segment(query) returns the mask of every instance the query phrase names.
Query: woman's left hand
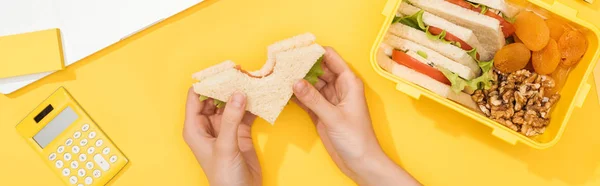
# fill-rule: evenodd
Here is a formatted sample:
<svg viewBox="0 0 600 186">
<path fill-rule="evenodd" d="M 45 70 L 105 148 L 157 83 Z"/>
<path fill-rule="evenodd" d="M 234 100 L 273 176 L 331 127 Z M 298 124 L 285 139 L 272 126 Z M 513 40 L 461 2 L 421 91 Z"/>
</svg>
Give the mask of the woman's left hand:
<svg viewBox="0 0 600 186">
<path fill-rule="evenodd" d="M 235 93 L 227 103 L 224 109 L 219 109 L 215 107 L 212 99 L 200 101 L 198 96 L 191 87 L 188 93 L 186 108 L 186 115 L 183 132 L 184 139 L 192 151 L 207 177 L 211 185 L 244 186 L 253 185 L 257 186 L 262 184 L 262 175 L 260 165 L 251 138 L 251 125 L 257 117 L 245 111 L 246 103 L 246 98 L 244 94 L 240 93 Z"/>
</svg>

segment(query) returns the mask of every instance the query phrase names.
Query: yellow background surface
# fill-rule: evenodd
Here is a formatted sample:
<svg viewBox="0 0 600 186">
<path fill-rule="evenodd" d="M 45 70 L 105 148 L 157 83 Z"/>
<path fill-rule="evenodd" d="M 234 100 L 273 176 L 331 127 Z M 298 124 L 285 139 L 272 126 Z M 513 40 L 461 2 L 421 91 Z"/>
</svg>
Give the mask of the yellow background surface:
<svg viewBox="0 0 600 186">
<path fill-rule="evenodd" d="M 36 106 L 60 86 L 65 86 L 81 105 L 130 160 L 130 164 L 112 185 L 208 185 L 205 176 L 181 137 L 187 88 L 194 82 L 191 78 L 192 73 L 230 58 L 250 70 L 259 68 L 266 59 L 266 46 L 278 40 L 309 31 L 315 34 L 321 44 L 334 46 L 366 83 L 366 93 L 376 133 L 386 153 L 426 185 L 600 185 L 600 143 L 598 119 L 600 107 L 594 86 L 581 109 L 576 109 L 560 143 L 547 150 L 536 150 L 520 144 L 512 146 L 491 135 L 491 129 L 434 102 L 428 99 L 414 100 L 394 89 L 394 84 L 376 74 L 369 64 L 369 52 L 384 18 L 381 13 L 385 0 L 333 0 L 329 1 L 313 0 L 296 1 L 264 0 L 251 1 L 239 0 L 219 0 L 206 2 L 149 29 L 8 96 L 0 95 L 0 185 L 61 185 L 60 181 L 16 132 L 15 125 Z M 295 104 L 289 104 L 273 127 L 261 119 L 256 121 L 252 131 L 263 171 L 265 185 L 349 185 L 354 184 L 338 170 L 325 151 L 309 118 Z"/>
</svg>

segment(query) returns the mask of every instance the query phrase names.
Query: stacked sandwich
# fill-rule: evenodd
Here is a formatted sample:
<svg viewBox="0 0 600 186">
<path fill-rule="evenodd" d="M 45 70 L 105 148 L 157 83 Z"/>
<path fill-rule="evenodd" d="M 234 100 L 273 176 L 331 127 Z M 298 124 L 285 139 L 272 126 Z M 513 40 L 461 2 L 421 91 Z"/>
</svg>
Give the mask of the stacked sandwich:
<svg viewBox="0 0 600 186">
<path fill-rule="evenodd" d="M 464 105 L 474 110 L 479 110 L 477 104 L 470 98 L 473 91 L 479 89 L 485 89 L 491 86 L 493 59 L 496 52 L 505 45 L 507 38 L 511 38 L 515 31 L 511 19 L 518 13 L 518 9 L 500 0 L 408 0 L 401 4 L 378 53 L 378 63 L 382 68 L 391 73 L 425 88 L 439 95 Z"/>
</svg>

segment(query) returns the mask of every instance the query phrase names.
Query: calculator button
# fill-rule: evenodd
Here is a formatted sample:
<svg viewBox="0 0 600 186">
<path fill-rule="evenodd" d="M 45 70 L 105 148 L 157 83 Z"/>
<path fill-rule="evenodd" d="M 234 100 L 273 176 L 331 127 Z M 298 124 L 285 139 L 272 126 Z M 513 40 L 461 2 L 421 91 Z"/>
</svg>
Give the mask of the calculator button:
<svg viewBox="0 0 600 186">
<path fill-rule="evenodd" d="M 92 162 L 87 162 L 86 165 L 87 170 L 88 169 L 92 169 L 94 166 Z"/>
<path fill-rule="evenodd" d="M 59 146 L 57 150 L 58 153 L 63 153 L 65 148 L 64 146 Z"/>
<path fill-rule="evenodd" d="M 115 155 L 111 156 L 109 160 L 111 163 L 115 163 L 117 161 L 117 157 L 118 156 Z"/>
<path fill-rule="evenodd" d="M 73 146 L 71 150 L 72 150 L 72 152 L 76 154 L 80 152 L 80 147 L 78 146 Z"/>
<path fill-rule="evenodd" d="M 81 132 L 78 131 L 74 133 L 73 137 L 76 139 L 80 138 L 81 136 Z"/>
<path fill-rule="evenodd" d="M 96 137 L 96 132 L 93 131 L 88 134 L 88 138 L 92 139 Z"/>
<path fill-rule="evenodd" d="M 69 182 L 72 184 L 76 184 L 78 180 L 77 177 L 73 176 L 72 175 L 69 179 Z"/>
<path fill-rule="evenodd" d="M 56 168 L 62 168 L 63 167 L 63 163 L 62 160 L 57 160 L 55 164 Z"/>
<path fill-rule="evenodd" d="M 86 146 L 88 142 L 87 139 L 84 139 L 80 141 L 80 145 L 82 146 Z"/>
<path fill-rule="evenodd" d="M 94 147 L 89 147 L 87 151 L 88 154 L 90 154 L 94 153 L 95 149 Z"/>
<path fill-rule="evenodd" d="M 65 177 L 66 176 L 70 175 L 70 169 L 66 168 L 65 167 L 62 171 L 62 173 Z"/>
<path fill-rule="evenodd" d="M 96 178 L 100 177 L 101 175 L 101 171 L 99 170 L 94 170 L 93 172 L 93 176 Z"/>
<path fill-rule="evenodd" d="M 49 160 L 52 161 L 56 159 L 56 153 L 51 153 L 49 156 Z"/>
<path fill-rule="evenodd" d="M 88 185 L 92 184 L 92 180 L 93 181 L 91 177 L 86 177 L 84 181 L 86 182 L 84 183 Z"/>
<path fill-rule="evenodd" d="M 86 171 L 83 169 L 79 169 L 78 172 L 77 171 L 79 177 L 82 177 L 86 175 Z"/>
<path fill-rule="evenodd" d="M 82 129 L 84 132 L 88 130 L 90 126 L 89 124 L 84 124 L 82 127 Z"/>
<path fill-rule="evenodd" d="M 111 148 L 108 147 L 104 148 L 102 152 L 104 155 L 108 155 L 110 153 L 110 149 Z"/>
<path fill-rule="evenodd" d="M 77 161 L 73 161 L 72 163 L 71 161 L 71 168 L 75 169 L 78 168 L 79 165 Z"/>
<path fill-rule="evenodd" d="M 110 167 L 110 165 L 106 161 L 100 154 L 96 154 L 94 157 L 94 161 L 98 164 L 103 171 L 107 171 Z"/>
<path fill-rule="evenodd" d="M 69 138 L 69 139 L 66 140 L 65 145 L 67 146 L 71 146 L 73 144 L 73 140 Z"/>
<path fill-rule="evenodd" d="M 64 154 L 64 158 L 66 161 L 70 161 L 72 157 L 70 153 L 66 153 Z"/>
<path fill-rule="evenodd" d="M 82 162 L 87 160 L 87 156 L 84 154 L 80 154 L 79 157 L 79 161 L 83 161 Z"/>
<path fill-rule="evenodd" d="M 103 144 L 103 140 L 101 139 L 100 139 L 96 141 L 95 145 L 98 147 L 102 145 Z"/>
</svg>

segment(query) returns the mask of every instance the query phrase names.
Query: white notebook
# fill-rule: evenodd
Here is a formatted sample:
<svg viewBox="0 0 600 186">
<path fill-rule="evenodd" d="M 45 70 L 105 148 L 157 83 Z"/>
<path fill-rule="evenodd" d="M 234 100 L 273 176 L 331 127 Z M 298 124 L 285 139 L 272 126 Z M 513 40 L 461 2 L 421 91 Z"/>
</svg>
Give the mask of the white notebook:
<svg viewBox="0 0 600 186">
<path fill-rule="evenodd" d="M 0 37 L 10 35 L 38 31 L 53 28 L 59 28 L 61 32 L 64 61 L 66 67 L 94 53 L 184 10 L 204 0 L 105 0 L 101 1 L 89 0 L 0 0 Z M 54 72 L 39 73 L 0 79 L 0 93 L 9 94 Z"/>
</svg>

